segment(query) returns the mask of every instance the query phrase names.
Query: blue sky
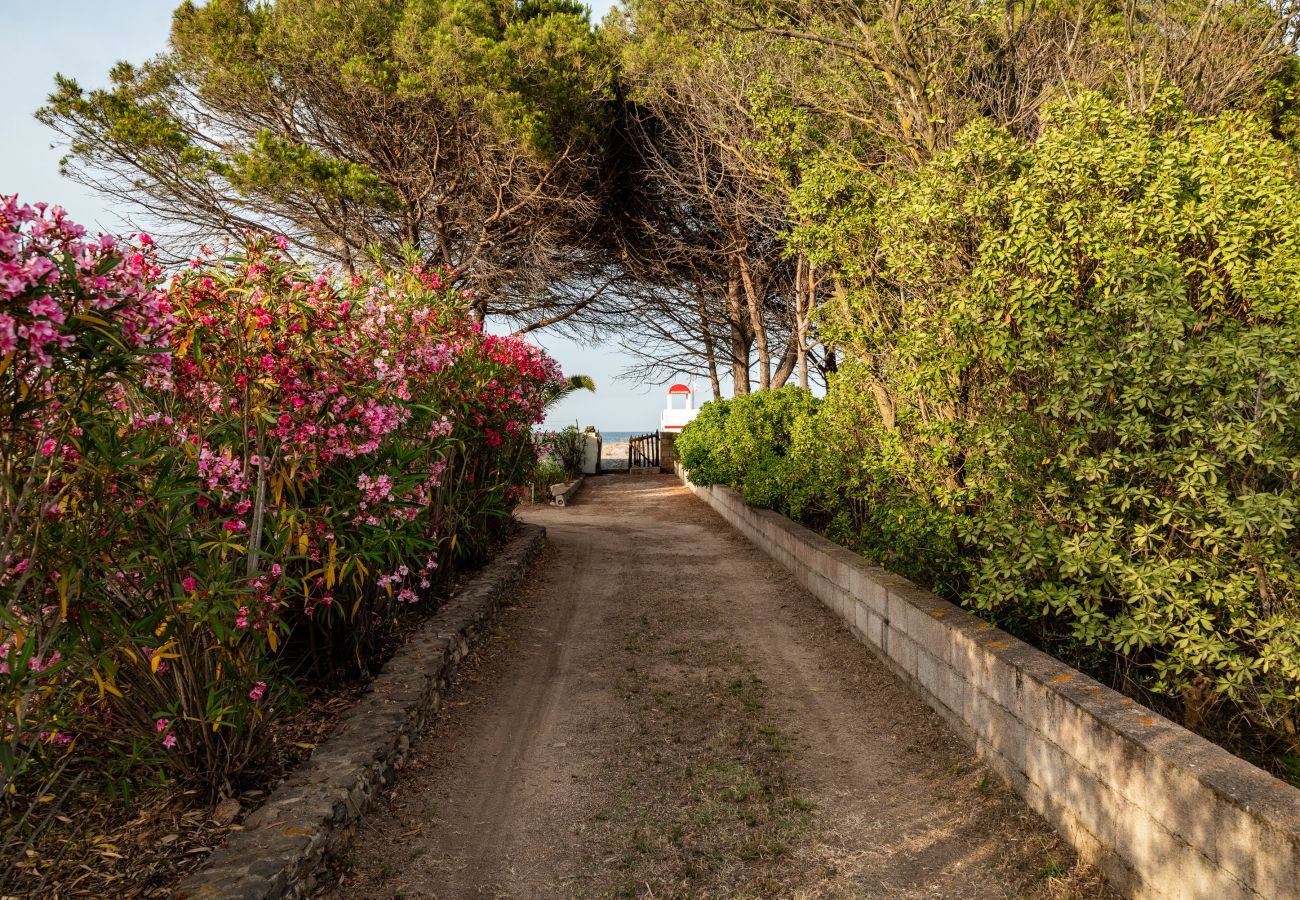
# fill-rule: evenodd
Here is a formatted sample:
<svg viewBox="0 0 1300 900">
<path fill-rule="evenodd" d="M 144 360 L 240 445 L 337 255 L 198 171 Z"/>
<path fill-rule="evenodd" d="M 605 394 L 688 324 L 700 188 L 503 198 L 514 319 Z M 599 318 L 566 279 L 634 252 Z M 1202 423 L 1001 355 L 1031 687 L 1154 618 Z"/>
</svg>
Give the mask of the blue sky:
<svg viewBox="0 0 1300 900">
<path fill-rule="evenodd" d="M 52 145 L 58 137 L 31 117 L 51 90 L 55 73 L 61 71 L 89 87 L 102 85 L 112 64 L 120 59 L 139 62 L 165 49 L 171 13 L 180 0 L 133 0 L 128 4 L 106 4 L 101 0 L 0 0 L 0 19 L 4 25 L 10 80 L 0 95 L 0 193 L 19 193 L 24 200 L 61 203 L 75 220 L 95 229 L 115 230 L 123 226 L 122 210 L 113 209 L 101 197 L 58 175 L 58 161 L 64 150 Z M 575 422 L 617 432 L 655 429 L 667 384 L 637 385 L 615 380 L 630 361 L 615 345 L 584 346 L 568 339 L 544 334 L 533 337 L 559 360 L 566 372 L 590 374 L 598 384 L 597 394 L 577 393 L 557 407 L 548 424 L 559 425 Z M 599 0 L 592 4 L 594 19 L 604 17 L 614 0 Z"/>
</svg>

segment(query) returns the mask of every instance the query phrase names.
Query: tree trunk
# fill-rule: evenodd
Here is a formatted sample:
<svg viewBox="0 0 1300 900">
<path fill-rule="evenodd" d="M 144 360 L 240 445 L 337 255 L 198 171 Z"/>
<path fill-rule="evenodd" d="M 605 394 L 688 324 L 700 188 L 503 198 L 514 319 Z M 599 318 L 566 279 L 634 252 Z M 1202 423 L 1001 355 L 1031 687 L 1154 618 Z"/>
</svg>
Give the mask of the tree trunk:
<svg viewBox="0 0 1300 900">
<path fill-rule="evenodd" d="M 792 329 L 781 357 L 777 364 L 775 372 L 770 380 L 770 387 L 778 388 L 784 385 L 795 371 L 798 351 L 797 343 L 797 337 L 794 330 Z"/>
<path fill-rule="evenodd" d="M 836 352 L 832 349 L 826 347 L 826 354 L 824 364 L 824 371 L 827 376 L 838 373 L 838 366 Z"/>
<path fill-rule="evenodd" d="M 706 307 L 703 297 L 700 297 L 698 304 L 702 342 L 705 353 L 708 374 L 714 400 L 721 399 L 721 390 L 716 357 L 711 330 L 709 324 Z"/>
<path fill-rule="evenodd" d="M 799 387 L 808 389 L 807 336 L 808 323 L 815 306 L 816 289 L 815 268 L 805 255 L 801 254 L 799 258 L 800 267 L 804 270 L 806 275 L 807 293 L 804 295 L 802 279 L 796 292 L 797 306 L 798 357 L 797 361 L 798 369 Z"/>
<path fill-rule="evenodd" d="M 747 302 L 751 330 L 753 334 L 758 356 L 758 378 L 760 390 L 768 390 L 771 385 L 771 362 L 764 324 L 762 320 L 762 301 L 758 294 L 746 254 L 742 251 L 737 256 L 739 271 Z"/>
<path fill-rule="evenodd" d="M 731 359 L 733 383 L 733 395 L 741 395 L 750 393 L 749 372 L 749 349 L 751 340 L 745 332 L 740 283 L 733 265 L 728 265 L 727 305 L 728 320 L 731 336 Z"/>
</svg>

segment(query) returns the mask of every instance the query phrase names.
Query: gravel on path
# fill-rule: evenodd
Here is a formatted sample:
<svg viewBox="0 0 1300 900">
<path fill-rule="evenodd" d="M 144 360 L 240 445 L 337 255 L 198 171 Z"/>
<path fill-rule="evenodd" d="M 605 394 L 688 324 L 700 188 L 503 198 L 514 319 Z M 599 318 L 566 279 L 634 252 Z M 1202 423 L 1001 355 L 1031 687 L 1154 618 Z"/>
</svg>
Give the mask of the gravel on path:
<svg viewBox="0 0 1300 900">
<path fill-rule="evenodd" d="M 551 544 L 531 585 L 501 617 L 404 770 L 389 800 L 364 825 L 330 897 L 439 898 L 647 897 L 1108 898 L 1114 896 L 1047 825 L 1012 795 L 960 740 L 829 613 L 670 476 L 594 478 L 569 508 L 530 507 L 523 516 L 546 526 Z"/>
</svg>

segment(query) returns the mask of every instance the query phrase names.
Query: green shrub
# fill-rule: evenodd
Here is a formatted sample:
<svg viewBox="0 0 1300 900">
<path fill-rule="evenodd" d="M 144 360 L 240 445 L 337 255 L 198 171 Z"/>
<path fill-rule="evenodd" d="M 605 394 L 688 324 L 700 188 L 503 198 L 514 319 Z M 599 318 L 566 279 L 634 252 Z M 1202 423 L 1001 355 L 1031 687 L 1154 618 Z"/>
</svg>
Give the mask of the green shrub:
<svg viewBox="0 0 1300 900">
<path fill-rule="evenodd" d="M 568 480 L 568 473 L 562 465 L 551 459 L 542 459 L 538 463 L 530 483 L 535 500 L 545 501 L 550 498 L 550 486 L 563 483 Z"/>
<path fill-rule="evenodd" d="M 687 472 L 694 483 L 703 486 L 718 484 L 735 485 L 736 477 L 726 452 L 726 423 L 730 413 L 731 401 L 720 399 L 704 403 L 696 417 L 675 437 L 675 448 L 682 466 Z"/>
<path fill-rule="evenodd" d="M 579 430 L 578 425 L 574 424 L 557 431 L 543 432 L 540 439 L 540 449 L 547 459 L 555 463 L 561 472 L 561 477 L 552 483 L 569 480 L 581 474 L 586 442 L 585 434 Z"/>
<path fill-rule="evenodd" d="M 791 481 L 784 512 L 824 532 L 830 539 L 861 552 L 870 560 L 955 598 L 965 582 L 967 563 L 958 532 L 959 519 L 937 496 L 910 461 L 896 433 L 884 428 L 872 394 L 869 374 L 863 365 L 849 359 L 829 383 L 827 395 L 811 414 L 801 416 L 793 426 L 787 468 Z"/>
<path fill-rule="evenodd" d="M 696 484 L 725 484 L 741 491 L 747 504 L 785 511 L 787 507 L 787 496 L 794 488 L 798 477 L 785 460 L 790 445 L 792 431 L 799 420 L 815 411 L 818 401 L 805 388 L 787 387 L 738 396 L 730 401 L 715 401 L 705 404 L 697 418 L 684 429 L 677 446 L 683 466 Z"/>
<path fill-rule="evenodd" d="M 824 329 L 863 362 L 863 397 L 875 407 L 882 436 L 865 441 L 860 463 L 830 474 L 820 496 L 833 505 L 834 482 L 883 510 L 910 503 L 914 537 L 892 534 L 912 570 L 941 583 L 953 526 L 960 536 L 956 572 L 970 565 L 965 601 L 1080 658 L 1115 659 L 1148 689 L 1179 699 L 1191 723 L 1222 702 L 1287 740 L 1300 702 L 1300 569 L 1295 521 L 1300 494 L 1300 190 L 1293 153 L 1254 119 L 1236 113 L 1207 120 L 1190 115 L 1170 93 L 1139 115 L 1087 93 L 1048 112 L 1042 137 L 1030 144 L 982 124 L 965 129 L 954 148 L 879 198 L 868 219 L 879 251 L 845 271 L 853 286 Z M 831 427 L 824 447 L 844 441 Z M 884 515 L 865 516 L 883 530 Z"/>
<path fill-rule="evenodd" d="M 725 483 L 742 490 L 747 501 L 793 515 L 874 560 L 967 604 L 1075 663 L 1171 700 L 1189 722 L 1223 735 L 1231 717 L 1246 716 L 1261 734 L 1295 747 L 1300 695 L 1300 272 L 1300 185 L 1294 151 L 1245 114 L 1197 118 L 1170 92 L 1139 115 L 1087 92 L 1048 110 L 1042 135 L 1032 143 L 980 123 L 965 129 L 951 150 L 883 192 L 844 192 L 857 210 L 831 218 L 809 239 L 822 242 L 821 264 L 837 263 L 843 291 L 823 315 L 820 332 L 848 357 L 821 403 L 789 387 L 710 405 L 681 437 L 682 462 L 697 483 Z"/>
</svg>

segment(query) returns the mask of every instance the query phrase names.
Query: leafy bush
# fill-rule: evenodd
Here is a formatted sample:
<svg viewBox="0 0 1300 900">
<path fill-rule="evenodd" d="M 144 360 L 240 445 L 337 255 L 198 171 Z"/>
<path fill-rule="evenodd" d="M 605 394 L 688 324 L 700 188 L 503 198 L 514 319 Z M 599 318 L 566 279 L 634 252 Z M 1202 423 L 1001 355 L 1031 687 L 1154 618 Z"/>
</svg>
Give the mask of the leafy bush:
<svg viewBox="0 0 1300 900">
<path fill-rule="evenodd" d="M 551 486 L 564 483 L 568 477 L 565 468 L 552 459 L 540 459 L 529 484 L 534 495 L 534 500 L 547 501 L 551 497 L 550 490 Z"/>
<path fill-rule="evenodd" d="M 537 459 L 530 433 L 561 376 L 555 364 L 532 344 L 482 333 L 457 292 L 420 267 L 342 284 L 289 263 L 278 239 L 252 234 L 244 246 L 197 258 L 163 290 L 145 237 L 132 244 L 88 240 L 54 208 L 45 211 L 0 201 L 0 443 L 4 499 L 0 552 L 0 673 L 8 737 L 0 751 L 10 804 L 9 837 L 23 821 L 16 799 L 49 783 L 49 773 L 67 765 L 99 778 L 123 758 L 223 794 L 262 762 L 267 722 L 296 679 L 367 666 L 404 612 L 436 598 L 440 577 L 451 565 L 480 559 L 522 494 Z"/>
<path fill-rule="evenodd" d="M 925 583 L 944 595 L 955 596 L 964 583 L 965 553 L 958 531 L 958 517 L 939 500 L 939 495 L 919 478 L 896 432 L 883 428 L 878 408 L 872 400 L 870 373 L 860 364 L 848 359 L 831 382 L 826 396 L 813 414 L 800 417 L 793 427 L 788 458 L 789 488 L 780 511 L 820 529 L 835 541 L 858 550 L 875 563 Z"/>
<path fill-rule="evenodd" d="M 585 452 L 586 438 L 575 423 L 557 431 L 544 432 L 541 437 L 541 450 L 548 458 L 556 463 L 562 473 L 561 481 L 576 478 L 581 472 Z"/>
<path fill-rule="evenodd" d="M 718 484 L 736 486 L 739 480 L 728 456 L 725 431 L 732 401 L 717 399 L 703 404 L 696 416 L 675 438 L 674 445 L 681 464 L 695 483 L 704 486 Z"/>
<path fill-rule="evenodd" d="M 100 661 L 96 647 L 80 640 L 86 610 L 104 604 L 103 590 L 118 586 L 98 584 L 86 565 L 113 553 L 125 508 L 114 496 L 112 473 L 102 463 L 99 446 L 112 434 L 128 401 L 127 389 L 167 383 L 169 359 L 165 352 L 171 324 L 167 299 L 155 286 L 159 271 L 147 237 L 121 243 L 107 236 L 92 240 L 57 207 L 20 205 L 15 197 L 0 197 L 0 600 L 0 698 L 3 702 L 4 739 L 0 741 L 0 778 L 6 822 L 5 844 L 28 839 L 51 818 L 44 809 L 34 816 L 28 805 L 56 788 L 78 734 L 96 724 L 96 713 L 87 707 L 88 679 Z"/>
<path fill-rule="evenodd" d="M 995 235 L 982 240 L 966 283 L 970 294 L 947 309 L 969 334 L 964 347 L 932 354 L 923 368 L 967 359 L 975 394 L 984 396 L 961 451 L 974 459 L 966 484 L 974 502 L 967 538 L 980 559 L 968 598 L 978 608 L 1034 619 L 1047 631 L 1068 630 L 1074 642 L 1139 664 L 1145 688 L 1180 699 L 1189 724 L 1203 721 L 1217 697 L 1278 735 L 1294 735 L 1300 699 L 1300 543 L 1294 524 L 1300 497 L 1300 269 L 1300 200 L 1294 156 L 1256 121 L 1239 115 L 1203 122 L 1185 113 L 1174 99 L 1143 118 L 1088 96 L 1054 113 L 1047 134 L 985 189 L 971 185 L 960 201 L 937 204 L 940 218 L 968 208 L 1004 207 Z"/>
<path fill-rule="evenodd" d="M 1087 92 L 1048 110 L 1042 135 L 1032 143 L 980 123 L 963 130 L 953 149 L 885 191 L 845 194 L 859 206 L 807 237 L 823 244 L 822 264 L 837 263 L 846 291 L 823 317 L 822 333 L 850 356 L 823 403 L 798 418 L 780 476 L 789 482 L 784 508 L 895 568 L 971 605 L 1072 660 L 1178 704 L 1188 724 L 1219 730 L 1236 714 L 1294 748 L 1300 697 L 1300 415 L 1300 190 L 1294 153 L 1246 114 L 1198 119 L 1169 92 L 1140 115 Z M 737 485 L 761 502 L 776 499 L 769 460 L 783 453 L 752 440 L 741 454 L 731 425 L 745 399 L 683 436 L 683 463 L 706 480 Z M 834 259 L 855 245 L 864 252 Z"/>
<path fill-rule="evenodd" d="M 729 484 L 742 492 L 747 503 L 783 510 L 793 482 L 785 459 L 796 422 L 815 411 L 818 402 L 805 388 L 787 387 L 739 396 L 730 401 L 714 401 L 704 404 L 698 416 L 684 428 L 675 445 L 683 466 L 698 484 Z"/>
<path fill-rule="evenodd" d="M 888 242 L 893 271 L 908 278 L 928 313 L 907 342 L 918 380 L 950 373 L 945 390 L 922 394 L 916 379 L 902 390 L 937 407 L 955 397 L 951 387 L 967 379 L 967 409 L 952 418 L 948 475 L 961 465 L 969 544 L 978 560 L 967 601 L 1138 665 L 1146 688 L 1182 699 L 1188 722 L 1200 721 L 1217 693 L 1267 729 L 1290 734 L 1300 690 L 1299 574 L 1294 527 L 1300 432 L 1292 409 L 1300 390 L 1295 351 L 1299 334 L 1300 245 L 1293 225 L 1300 211 L 1293 158 L 1254 121 L 1237 115 L 1201 122 L 1182 111 L 1173 97 L 1143 118 L 1087 96 L 1053 113 L 1047 133 L 1031 148 L 992 132 L 974 130 L 948 159 L 900 191 Z M 934 235 L 955 220 L 981 222 L 960 246 L 943 246 Z M 957 281 L 942 256 L 965 251 L 970 270 Z M 916 257 L 917 240 L 931 241 L 928 256 Z"/>
</svg>

